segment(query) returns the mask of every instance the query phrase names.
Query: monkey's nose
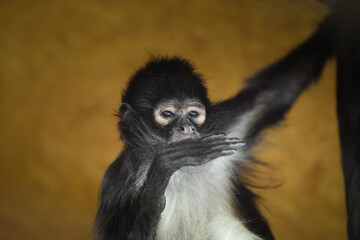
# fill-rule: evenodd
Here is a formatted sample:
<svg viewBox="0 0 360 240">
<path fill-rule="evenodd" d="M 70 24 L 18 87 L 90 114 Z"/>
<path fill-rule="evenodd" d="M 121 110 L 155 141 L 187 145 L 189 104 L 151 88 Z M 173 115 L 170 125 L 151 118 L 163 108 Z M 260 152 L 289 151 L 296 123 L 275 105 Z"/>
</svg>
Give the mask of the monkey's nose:
<svg viewBox="0 0 360 240">
<path fill-rule="evenodd" d="M 184 126 L 179 126 L 178 129 L 178 131 L 182 133 L 183 134 L 191 134 L 195 133 L 195 127 L 194 127 L 190 125 L 182 125 Z"/>
</svg>

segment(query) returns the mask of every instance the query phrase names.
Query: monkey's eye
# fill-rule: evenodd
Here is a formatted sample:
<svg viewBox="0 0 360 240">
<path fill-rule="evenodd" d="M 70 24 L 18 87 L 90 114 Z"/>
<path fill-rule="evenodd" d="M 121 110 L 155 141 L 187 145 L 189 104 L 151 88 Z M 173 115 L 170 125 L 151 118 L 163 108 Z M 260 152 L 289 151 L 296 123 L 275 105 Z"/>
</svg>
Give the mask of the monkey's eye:
<svg viewBox="0 0 360 240">
<path fill-rule="evenodd" d="M 190 117 L 195 118 L 199 116 L 199 113 L 195 111 L 190 111 L 188 114 Z"/>
<path fill-rule="evenodd" d="M 175 114 L 173 112 L 169 111 L 163 111 L 161 114 L 162 117 L 165 118 L 171 118 L 175 116 Z"/>
</svg>

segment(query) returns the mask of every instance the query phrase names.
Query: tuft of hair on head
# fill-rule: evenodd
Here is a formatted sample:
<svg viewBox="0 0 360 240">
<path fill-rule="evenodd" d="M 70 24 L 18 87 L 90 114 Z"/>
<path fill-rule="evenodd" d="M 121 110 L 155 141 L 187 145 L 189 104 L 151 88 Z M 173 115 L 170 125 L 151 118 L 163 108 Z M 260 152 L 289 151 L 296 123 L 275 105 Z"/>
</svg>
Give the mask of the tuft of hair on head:
<svg viewBox="0 0 360 240">
<path fill-rule="evenodd" d="M 160 100 L 169 99 L 177 99 L 196 98 L 203 102 L 204 106 L 209 106 L 210 102 L 207 95 L 207 91 L 202 77 L 188 60 L 176 56 L 172 57 L 159 57 L 151 56 L 149 61 L 142 67 L 135 72 L 131 77 L 127 88 L 122 97 L 122 102 L 130 104 L 135 110 L 144 111 L 150 111 Z"/>
</svg>

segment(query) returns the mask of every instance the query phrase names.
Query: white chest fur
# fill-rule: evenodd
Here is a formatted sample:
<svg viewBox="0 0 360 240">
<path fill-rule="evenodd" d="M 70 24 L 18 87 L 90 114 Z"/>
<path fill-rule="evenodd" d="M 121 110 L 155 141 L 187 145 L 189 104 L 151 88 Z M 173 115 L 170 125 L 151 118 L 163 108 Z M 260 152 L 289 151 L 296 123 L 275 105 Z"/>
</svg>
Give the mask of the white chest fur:
<svg viewBox="0 0 360 240">
<path fill-rule="evenodd" d="M 194 167 L 185 167 L 176 172 L 171 178 L 165 193 L 166 201 L 166 206 L 162 214 L 157 233 L 157 240 L 227 240 L 260 239 L 248 230 L 236 216 L 232 208 L 231 182 L 230 179 L 231 162 L 228 158 L 222 157 L 202 166 Z"/>
</svg>

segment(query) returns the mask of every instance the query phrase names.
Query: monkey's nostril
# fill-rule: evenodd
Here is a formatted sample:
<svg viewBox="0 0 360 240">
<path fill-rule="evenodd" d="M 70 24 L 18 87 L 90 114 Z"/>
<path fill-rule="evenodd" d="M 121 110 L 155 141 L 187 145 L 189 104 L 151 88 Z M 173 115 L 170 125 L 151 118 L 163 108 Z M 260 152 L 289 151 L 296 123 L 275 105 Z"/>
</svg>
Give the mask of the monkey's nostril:
<svg viewBox="0 0 360 240">
<path fill-rule="evenodd" d="M 180 126 L 178 127 L 178 131 L 184 134 L 191 134 L 195 132 L 196 131 L 194 126 L 188 126 L 184 125 L 186 126 Z"/>
</svg>

